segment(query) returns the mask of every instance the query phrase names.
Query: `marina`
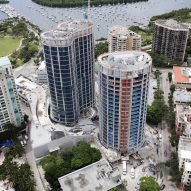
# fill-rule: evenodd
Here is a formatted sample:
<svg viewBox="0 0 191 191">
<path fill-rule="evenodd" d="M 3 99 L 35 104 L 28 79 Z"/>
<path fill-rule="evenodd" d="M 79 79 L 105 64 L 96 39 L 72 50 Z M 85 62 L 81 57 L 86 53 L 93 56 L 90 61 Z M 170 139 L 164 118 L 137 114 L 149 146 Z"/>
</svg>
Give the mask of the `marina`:
<svg viewBox="0 0 191 191">
<path fill-rule="evenodd" d="M 191 7 L 191 0 L 168 0 L 170 1 L 162 0 L 150 0 L 147 2 L 142 2 L 130 4 L 104 5 L 105 6 L 91 7 L 89 16 L 90 14 L 89 20 L 93 22 L 94 26 L 94 30 L 95 38 L 106 37 L 108 27 L 118 24 L 127 27 L 135 25 L 145 28 L 149 22 L 149 21 L 152 16 L 162 14 L 174 10 L 182 8 L 187 8 Z M 26 0 L 26 2 L 22 3 L 18 0 L 11 0 L 8 5 L 0 5 L 0 10 L 8 15 L 8 17 L 13 17 L 17 16 L 19 17 L 23 16 L 24 17 L 33 23 L 37 25 L 43 30 L 47 30 L 56 26 L 60 22 L 67 19 L 73 18 L 82 20 L 87 19 L 87 7 L 65 8 L 56 8 L 46 7 L 36 4 L 30 0 Z M 2 17 L 0 13 L 0 19 L 6 18 L 4 14 Z"/>
</svg>

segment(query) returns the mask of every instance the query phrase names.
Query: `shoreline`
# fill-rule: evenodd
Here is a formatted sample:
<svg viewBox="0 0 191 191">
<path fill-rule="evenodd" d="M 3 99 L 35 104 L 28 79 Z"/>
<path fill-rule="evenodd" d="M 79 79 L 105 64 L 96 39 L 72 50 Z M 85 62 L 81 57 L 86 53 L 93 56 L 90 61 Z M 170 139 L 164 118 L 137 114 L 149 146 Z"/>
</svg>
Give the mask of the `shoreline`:
<svg viewBox="0 0 191 191">
<path fill-rule="evenodd" d="M 60 1 L 56 0 L 54 1 L 59 1 L 52 4 L 48 2 L 45 1 L 47 0 L 31 0 L 35 3 L 43 6 L 55 8 L 71 8 L 80 7 L 84 7 L 88 5 L 87 1 L 79 2 L 74 2 L 70 1 L 61 3 Z M 90 2 L 91 6 L 98 7 L 100 7 L 105 5 L 109 5 L 126 4 L 131 4 L 141 2 L 148 2 L 148 0 L 117 0 L 119 1 L 115 0 L 105 0 L 105 2 L 98 0 L 96 2 L 94 1 L 95 2 Z"/>
</svg>

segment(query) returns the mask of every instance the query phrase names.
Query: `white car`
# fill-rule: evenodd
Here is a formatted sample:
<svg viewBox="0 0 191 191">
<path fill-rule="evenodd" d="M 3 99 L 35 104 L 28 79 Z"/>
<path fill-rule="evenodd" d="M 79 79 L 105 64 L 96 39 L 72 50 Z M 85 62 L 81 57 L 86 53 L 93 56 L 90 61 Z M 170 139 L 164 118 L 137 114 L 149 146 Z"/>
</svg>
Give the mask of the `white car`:
<svg viewBox="0 0 191 191">
<path fill-rule="evenodd" d="M 27 145 L 26 139 L 25 141 L 23 138 L 23 141 L 24 145 Z"/>
<path fill-rule="evenodd" d="M 24 135 L 24 137 L 27 141 L 28 140 L 28 136 L 26 135 Z"/>
<path fill-rule="evenodd" d="M 22 140 L 20 142 L 23 147 L 24 145 L 24 144 Z"/>
</svg>

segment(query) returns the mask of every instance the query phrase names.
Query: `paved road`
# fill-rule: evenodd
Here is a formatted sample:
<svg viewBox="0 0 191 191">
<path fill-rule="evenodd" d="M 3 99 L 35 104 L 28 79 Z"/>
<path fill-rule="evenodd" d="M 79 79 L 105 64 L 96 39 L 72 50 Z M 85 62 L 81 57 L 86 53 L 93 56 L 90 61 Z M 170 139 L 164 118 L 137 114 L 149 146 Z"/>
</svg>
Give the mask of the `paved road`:
<svg viewBox="0 0 191 191">
<path fill-rule="evenodd" d="M 43 183 L 40 177 L 40 176 L 35 160 L 34 153 L 32 149 L 30 138 L 30 134 L 29 136 L 29 140 L 27 146 L 25 148 L 26 155 L 27 161 L 30 166 L 32 171 L 33 171 L 34 175 L 34 177 L 36 184 L 36 190 L 39 191 L 45 191 L 44 186 L 43 188 Z"/>
</svg>

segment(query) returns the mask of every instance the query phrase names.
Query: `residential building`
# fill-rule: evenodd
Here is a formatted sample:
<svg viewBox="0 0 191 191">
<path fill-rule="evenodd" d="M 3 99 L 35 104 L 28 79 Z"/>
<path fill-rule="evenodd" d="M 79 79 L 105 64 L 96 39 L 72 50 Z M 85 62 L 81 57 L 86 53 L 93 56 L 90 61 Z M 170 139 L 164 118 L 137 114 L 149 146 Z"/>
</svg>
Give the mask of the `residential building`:
<svg viewBox="0 0 191 191">
<path fill-rule="evenodd" d="M 175 84 L 177 88 L 182 88 L 191 89 L 191 68 L 187 67 L 182 67 L 174 66 L 173 69 L 173 73 L 172 80 L 174 84 Z"/>
<path fill-rule="evenodd" d="M 58 25 L 57 28 L 41 34 L 44 52 L 45 62 L 47 70 L 48 83 L 50 95 L 50 116 L 54 121 L 62 123 L 71 126 L 75 125 L 78 121 L 80 114 L 86 111 L 95 105 L 94 96 L 94 42 L 92 28 L 92 23 L 85 21 L 68 20 L 65 22 L 63 22 Z"/>
<path fill-rule="evenodd" d="M 159 20 L 155 21 L 154 26 L 153 45 L 153 51 L 159 54 L 163 54 L 169 58 L 170 59 L 178 61 L 183 61 L 184 59 L 185 52 L 187 43 L 187 40 L 189 36 L 189 29 L 187 25 L 180 23 L 172 19 L 168 19 L 170 20 Z"/>
<path fill-rule="evenodd" d="M 102 55 L 98 58 L 99 68 L 99 88 L 100 93 L 99 102 L 99 128 L 100 126 L 99 136 L 101 143 L 105 146 L 109 148 L 115 149 L 121 152 L 125 152 L 128 150 L 136 150 L 140 145 L 141 147 L 144 137 L 144 127 L 146 119 L 149 78 L 150 77 L 152 60 L 150 56 L 146 53 L 138 51 L 127 51 L 123 52 L 108 53 Z"/>
<path fill-rule="evenodd" d="M 179 169 L 183 169 L 182 182 L 185 185 L 190 185 L 191 183 L 191 137 L 189 137 L 181 136 L 179 140 L 178 152 L 179 162 Z"/>
<path fill-rule="evenodd" d="M 174 105 L 180 104 L 183 105 L 191 105 L 191 92 L 183 89 L 179 89 L 179 90 L 176 89 L 173 94 L 173 97 Z"/>
<path fill-rule="evenodd" d="M 134 50 L 141 50 L 141 36 L 132 31 L 128 30 L 128 28 L 121 26 L 120 26 L 116 25 L 118 26 L 113 26 L 109 28 L 109 34 L 108 38 L 109 46 L 109 52 L 121 51 Z"/>
<path fill-rule="evenodd" d="M 0 60 L 0 132 L 2 132 L 6 130 L 6 124 L 9 123 L 16 125 L 14 126 L 18 126 L 21 124 L 22 118 L 21 110 L 16 87 L 12 71 L 12 69 L 10 61 L 8 58 L 9 57 L 1 57 Z"/>
<path fill-rule="evenodd" d="M 182 135 L 186 136 L 191 133 L 191 107 L 187 105 L 176 105 L 176 131 L 177 135 L 181 136 Z"/>
<path fill-rule="evenodd" d="M 42 84 L 47 84 L 47 72 L 46 68 L 45 61 L 42 61 L 38 69 L 37 74 L 37 83 Z"/>
</svg>

